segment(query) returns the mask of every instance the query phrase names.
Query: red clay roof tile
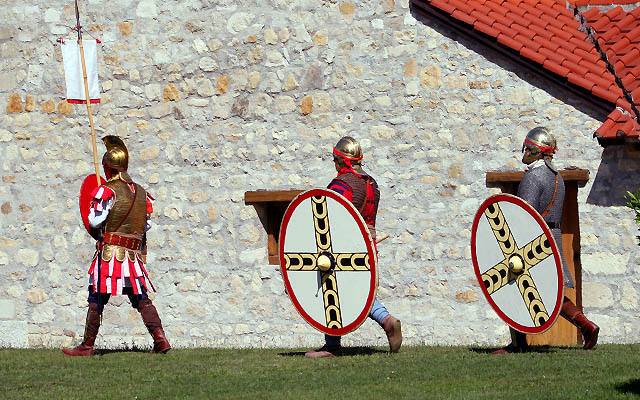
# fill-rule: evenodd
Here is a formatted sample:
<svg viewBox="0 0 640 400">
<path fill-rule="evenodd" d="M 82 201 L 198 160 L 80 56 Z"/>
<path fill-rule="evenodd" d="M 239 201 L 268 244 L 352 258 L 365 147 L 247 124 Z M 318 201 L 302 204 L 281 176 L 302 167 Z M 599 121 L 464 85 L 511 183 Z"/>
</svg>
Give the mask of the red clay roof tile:
<svg viewBox="0 0 640 400">
<path fill-rule="evenodd" d="M 497 38 L 498 42 L 507 46 L 519 52 L 522 47 L 523 49 L 523 44 L 520 42 L 511 38 L 505 34 L 501 33 L 502 34 L 499 34 Z"/>
<path fill-rule="evenodd" d="M 518 41 L 523 44 L 524 47 L 526 47 L 535 52 L 541 47 L 541 44 L 532 40 L 528 37 L 518 34 L 514 39 Z"/>
<path fill-rule="evenodd" d="M 566 77 L 570 72 L 571 71 L 567 68 L 562 66 L 551 60 L 547 59 L 543 64 L 544 68 L 545 68 L 561 76 Z"/>
<path fill-rule="evenodd" d="M 502 23 L 496 22 L 491 26 L 495 29 L 496 29 L 501 32 L 507 36 L 511 38 L 514 38 L 518 33 L 516 30 L 512 29 Z"/>
<path fill-rule="evenodd" d="M 588 52 L 583 49 L 579 48 L 576 48 L 573 52 L 583 60 L 587 60 L 587 61 L 592 63 L 595 62 L 601 58 L 598 54 L 594 54 L 593 52 Z"/>
<path fill-rule="evenodd" d="M 541 54 L 525 47 L 524 47 L 520 50 L 520 54 L 521 54 L 525 57 L 542 65 L 545 61 L 545 57 Z"/>
<path fill-rule="evenodd" d="M 598 133 L 600 133 L 604 135 L 608 133 L 616 124 L 616 122 L 608 118 L 607 118 L 605 122 L 595 131 Z"/>
<path fill-rule="evenodd" d="M 530 5 L 523 2 L 519 6 L 523 8 L 529 13 L 533 15 L 537 18 L 539 18 L 544 13 L 542 11 L 535 8 Z"/>
<path fill-rule="evenodd" d="M 524 26 L 519 23 L 515 23 L 510 26 L 510 27 L 521 34 L 526 36 L 531 37 L 533 36 L 533 32 L 527 27 Z"/>
<path fill-rule="evenodd" d="M 565 60 L 561 65 L 569 69 L 576 74 L 582 77 L 587 77 L 585 76 L 589 73 L 588 69 L 573 62 L 569 60 Z"/>
<path fill-rule="evenodd" d="M 611 23 L 610 18 L 609 20 L 608 16 L 605 15 L 595 21 L 592 25 L 592 28 L 599 32 L 604 28 Z"/>
<path fill-rule="evenodd" d="M 630 132 L 632 131 L 634 127 L 634 123 L 629 119 L 627 121 L 622 124 L 622 126 L 617 130 L 620 131 L 621 131 L 625 133 Z"/>
<path fill-rule="evenodd" d="M 436 7 L 441 9 L 446 12 L 450 14 L 455 10 L 455 6 L 451 5 L 448 1 L 444 0 L 431 0 L 431 4 Z"/>
<path fill-rule="evenodd" d="M 556 64 L 560 65 L 564 60 L 564 58 L 553 50 L 548 49 L 543 47 L 538 52 L 543 55 L 547 59 L 554 61 Z"/>
<path fill-rule="evenodd" d="M 488 15 L 488 14 L 491 10 L 491 9 L 482 4 L 480 1 L 470 1 L 466 3 L 470 6 L 474 8 L 473 9 L 483 14 L 484 15 Z"/>
<path fill-rule="evenodd" d="M 423 8 L 427 3 L 449 14 L 454 18 L 493 38 L 506 47 L 516 50 L 523 57 L 541 65 L 551 73 L 567 78 L 570 83 L 590 91 L 593 95 L 630 112 L 631 107 L 595 48 L 585 33 L 580 30 L 580 23 L 574 16 L 574 6 L 580 5 L 611 4 L 610 0 L 569 0 L 569 9 L 565 0 L 409 0 Z M 621 78 L 618 82 L 631 92 L 636 102 L 640 102 L 640 6 L 628 13 L 618 6 L 604 13 L 597 7 L 592 7 L 581 13 L 588 27 L 592 28 L 596 39 Z M 640 127 L 635 118 L 630 118 L 633 113 L 622 114 L 619 110 L 609 115 L 616 119 L 621 117 L 623 121 L 607 118 L 605 122 L 596 132 L 600 140 L 614 138 L 620 133 L 637 137 L 640 133 Z M 615 0 L 620 4 L 631 0 Z"/>
<path fill-rule="evenodd" d="M 506 26 L 510 27 L 511 25 L 515 23 L 515 20 L 507 16 L 503 13 L 501 14 L 494 11 L 490 11 L 492 12 L 489 12 L 488 16 L 495 20 L 497 22 L 501 23 Z M 519 20 L 518 16 L 515 18 Z"/>
<path fill-rule="evenodd" d="M 606 15 L 612 20 L 616 19 L 621 14 L 623 13 L 623 8 L 620 6 L 616 6 L 607 12 Z"/>
<path fill-rule="evenodd" d="M 507 2 L 509 1 L 503 3 L 503 7 L 516 14 L 520 16 L 521 18 L 526 12 L 526 10 L 511 2 Z"/>
<path fill-rule="evenodd" d="M 633 24 L 636 22 L 636 18 L 632 15 L 631 14 L 627 14 L 616 24 L 621 31 L 622 32 L 624 32 L 629 30 L 633 28 Z"/>
<path fill-rule="evenodd" d="M 564 57 L 567 60 L 577 64 L 581 59 L 578 55 L 563 48 L 560 48 L 555 51 Z"/>
<path fill-rule="evenodd" d="M 592 93 L 597 96 L 611 103 L 615 103 L 618 97 L 607 89 L 602 88 L 596 85 L 592 89 Z"/>
<path fill-rule="evenodd" d="M 581 48 L 586 51 L 589 52 L 593 49 L 593 45 L 589 42 L 586 36 L 582 37 L 575 35 L 577 36 L 575 36 L 568 40 L 577 47 Z"/>
<path fill-rule="evenodd" d="M 629 66 L 635 66 L 639 65 L 638 62 L 638 57 L 640 57 L 640 51 L 638 48 L 634 48 L 628 53 L 620 58 L 620 61 Z"/>
<path fill-rule="evenodd" d="M 543 37 L 548 40 L 554 35 L 550 32 L 539 26 L 540 25 L 531 24 L 528 28 L 538 35 L 542 36 Z"/>
<path fill-rule="evenodd" d="M 576 49 L 576 45 L 572 43 L 557 36 L 553 36 L 550 40 L 549 42 L 552 43 L 556 44 L 570 53 L 574 53 Z"/>
<path fill-rule="evenodd" d="M 593 18 L 600 13 L 600 11 L 597 6 L 588 10 L 582 14 L 587 20 L 589 20 Z"/>
<path fill-rule="evenodd" d="M 477 19 L 465 13 L 458 9 L 457 9 L 450 15 L 454 18 L 461 21 L 466 23 L 469 25 L 473 25 L 477 20 Z"/>
<path fill-rule="evenodd" d="M 626 36 L 628 39 L 629 37 L 632 42 L 638 42 L 639 39 L 640 41 L 640 23 L 639 25 L 628 32 Z"/>
<path fill-rule="evenodd" d="M 621 108 L 630 113 L 633 112 L 630 104 L 624 97 L 619 97 L 616 103 L 617 108 L 618 107 Z"/>
<path fill-rule="evenodd" d="M 561 47 L 562 43 L 560 39 L 556 37 L 552 37 L 550 40 L 542 37 L 538 35 L 537 35 L 532 39 L 535 41 L 541 44 L 541 47 L 545 48 L 554 52 L 559 48 Z"/>
<path fill-rule="evenodd" d="M 611 48 L 614 52 L 618 53 L 626 47 L 630 45 L 631 43 L 628 38 L 624 37 L 611 46 Z"/>
<path fill-rule="evenodd" d="M 479 20 L 474 25 L 475 29 L 490 36 L 495 37 L 500 33 L 499 31 L 484 23 Z"/>
<path fill-rule="evenodd" d="M 613 26 L 611 27 L 607 27 L 607 30 L 598 35 L 603 41 L 607 42 L 611 40 L 613 38 L 621 33 L 619 28 L 615 27 L 617 26 Z"/>
<path fill-rule="evenodd" d="M 474 11 L 471 11 L 470 15 L 478 20 L 488 26 L 491 26 L 494 22 L 494 20 L 489 17 L 485 14 L 482 13 L 477 10 L 472 10 Z"/>
<path fill-rule="evenodd" d="M 575 73 L 570 71 L 567 75 L 568 80 L 572 83 L 584 88 L 587 90 L 591 91 L 595 84 L 591 81 L 588 80 L 583 77 L 585 75 Z"/>
<path fill-rule="evenodd" d="M 620 110 L 616 109 L 610 113 L 607 118 L 608 118 L 616 122 L 621 119 L 623 114 L 622 113 Z"/>
</svg>

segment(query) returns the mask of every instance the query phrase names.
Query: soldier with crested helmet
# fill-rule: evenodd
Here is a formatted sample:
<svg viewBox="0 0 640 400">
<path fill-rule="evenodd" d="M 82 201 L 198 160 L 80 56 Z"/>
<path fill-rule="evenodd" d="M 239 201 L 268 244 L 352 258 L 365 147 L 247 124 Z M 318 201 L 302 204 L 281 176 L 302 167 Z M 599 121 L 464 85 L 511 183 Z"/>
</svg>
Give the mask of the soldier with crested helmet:
<svg viewBox="0 0 640 400">
<path fill-rule="evenodd" d="M 349 136 L 345 136 L 339 140 L 333 149 L 333 159 L 338 176 L 329 183 L 328 188 L 340 194 L 350 201 L 359 212 L 369 229 L 374 245 L 376 241 L 376 233 L 375 226 L 380 196 L 378 185 L 374 178 L 364 171 L 361 164 L 363 157 L 362 149 L 357 140 Z M 376 299 L 373 304 L 369 317 L 376 321 L 385 331 L 390 347 L 390 352 L 394 353 L 398 352 L 402 342 L 401 322 L 390 314 L 382 303 Z M 330 357 L 341 354 L 341 336 L 325 335 L 325 345 L 318 350 L 306 352 L 305 356 L 312 358 Z"/>
<path fill-rule="evenodd" d="M 557 144 L 555 138 L 548 128 L 539 126 L 529 131 L 523 143 L 522 151 L 523 155 L 522 162 L 527 165 L 527 171 L 520 182 L 517 195 L 528 203 L 539 212 L 550 229 L 558 246 L 564 273 L 564 287 L 569 288 L 575 287 L 571 273 L 564 258 L 562 247 L 561 224 L 565 190 L 564 180 L 552 163 L 553 157 L 557 150 Z M 564 296 L 560 315 L 579 329 L 584 339 L 584 349 L 591 349 L 596 345 L 600 328 L 588 319 L 569 298 Z M 494 352 L 494 354 L 500 354 L 523 351 L 527 350 L 526 334 L 510 329 L 513 342 L 503 349 Z"/>
<path fill-rule="evenodd" d="M 89 271 L 90 278 L 87 315 L 83 343 L 71 349 L 63 349 L 63 353 L 72 356 L 93 356 L 93 348 L 100 324 L 102 309 L 112 295 L 127 294 L 133 307 L 140 313 L 143 321 L 154 341 L 153 353 L 166 353 L 171 347 L 165 336 L 161 321 L 156 309 L 148 295 L 148 283 L 152 287 L 142 256 L 145 232 L 152 226 L 149 217 L 153 210 L 153 198 L 138 184 L 133 181 L 127 172 L 128 166 L 128 151 L 122 140 L 115 136 L 108 136 L 102 139 L 108 149 L 102 160 L 107 182 L 96 188 L 91 195 L 93 199 L 91 205 L 88 218 L 91 228 L 101 230 L 102 240 L 91 264 Z"/>
</svg>

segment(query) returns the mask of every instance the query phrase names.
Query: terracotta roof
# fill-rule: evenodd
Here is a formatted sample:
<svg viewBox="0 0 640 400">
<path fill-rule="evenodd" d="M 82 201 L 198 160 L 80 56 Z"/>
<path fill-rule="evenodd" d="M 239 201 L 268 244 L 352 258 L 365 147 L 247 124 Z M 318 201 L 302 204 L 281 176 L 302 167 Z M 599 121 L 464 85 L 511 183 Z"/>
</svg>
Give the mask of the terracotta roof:
<svg viewBox="0 0 640 400">
<path fill-rule="evenodd" d="M 600 139 L 625 135 L 638 137 L 639 129 L 637 116 L 640 105 L 640 7 L 630 12 L 625 12 L 621 6 L 617 6 L 605 12 L 600 11 L 597 7 L 592 8 L 581 14 L 603 56 L 608 64 L 608 68 L 618 77 L 616 84 L 620 94 L 615 103 L 619 109 L 610 114 L 604 124 L 596 130 L 596 134 Z"/>
<path fill-rule="evenodd" d="M 438 17 L 457 22 L 456 26 L 473 32 L 484 34 L 512 52 L 516 58 L 522 58 L 539 65 L 555 76 L 611 104 L 611 112 L 604 124 L 593 133 L 603 145 L 619 141 L 625 137 L 637 139 L 640 135 L 637 110 L 631 102 L 634 97 L 636 105 L 640 99 L 640 6 L 631 12 L 626 12 L 620 7 L 615 7 L 602 14 L 597 7 L 590 8 L 583 13 L 567 8 L 565 0 L 411 0 L 414 6 L 433 15 L 435 10 Z M 611 5 L 612 1 L 586 1 L 577 0 L 569 2 L 574 6 L 605 4 Z M 592 39 L 581 28 L 581 21 L 593 31 Z M 595 38 L 599 46 L 592 43 Z"/>
</svg>

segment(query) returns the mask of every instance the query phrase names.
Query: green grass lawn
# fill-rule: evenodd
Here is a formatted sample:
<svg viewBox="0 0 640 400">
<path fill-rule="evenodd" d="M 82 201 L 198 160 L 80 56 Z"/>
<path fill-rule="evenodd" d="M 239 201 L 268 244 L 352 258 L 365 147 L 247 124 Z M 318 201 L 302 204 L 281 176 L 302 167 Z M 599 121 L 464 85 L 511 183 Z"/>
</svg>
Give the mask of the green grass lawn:
<svg viewBox="0 0 640 400">
<path fill-rule="evenodd" d="M 593 351 L 584 351 L 578 348 L 540 348 L 530 353 L 495 356 L 487 353 L 489 349 L 462 347 L 404 347 L 399 354 L 390 355 L 381 348 L 350 348 L 342 357 L 326 359 L 304 359 L 302 350 L 278 349 L 231 350 L 227 349 L 195 349 L 173 350 L 165 355 L 151 355 L 138 351 L 102 351 L 99 356 L 80 358 L 65 357 L 59 350 L 30 350 L 0 349 L 0 398 L 109 399 L 206 398 L 239 399 L 422 399 L 439 398 L 462 399 L 573 399 L 578 398 L 601 399 L 631 398 L 640 395 L 640 345 L 600 345 Z"/>
</svg>

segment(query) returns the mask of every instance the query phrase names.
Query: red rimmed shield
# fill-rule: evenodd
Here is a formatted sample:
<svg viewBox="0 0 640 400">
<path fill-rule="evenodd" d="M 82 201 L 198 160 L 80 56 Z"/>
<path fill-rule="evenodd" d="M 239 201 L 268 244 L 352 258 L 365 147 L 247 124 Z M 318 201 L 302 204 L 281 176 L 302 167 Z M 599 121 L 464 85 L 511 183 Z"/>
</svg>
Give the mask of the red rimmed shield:
<svg viewBox="0 0 640 400">
<path fill-rule="evenodd" d="M 313 189 L 300 194 L 291 202 L 286 211 L 280 228 L 279 251 L 281 271 L 287 292 L 295 307 L 305 321 L 321 332 L 336 336 L 344 335 L 357 329 L 367 318 L 375 299 L 378 284 L 377 267 L 377 255 L 368 228 L 353 204 L 336 192 L 324 189 Z"/>
<path fill-rule="evenodd" d="M 91 194 L 98 186 L 96 176 L 96 174 L 91 174 L 86 177 L 81 185 L 79 197 L 79 205 L 81 217 L 86 230 L 94 239 L 99 240 L 99 230 L 91 227 L 88 220 L 92 198 Z M 104 178 L 100 177 L 101 185 L 106 182 Z"/>
<path fill-rule="evenodd" d="M 559 316 L 563 298 L 563 272 L 559 250 L 550 230 L 538 212 L 521 198 L 507 194 L 499 194 L 491 197 L 484 201 L 476 213 L 472 226 L 471 251 L 475 273 L 486 299 L 502 320 L 515 330 L 529 334 L 542 333 L 551 327 Z"/>
</svg>

